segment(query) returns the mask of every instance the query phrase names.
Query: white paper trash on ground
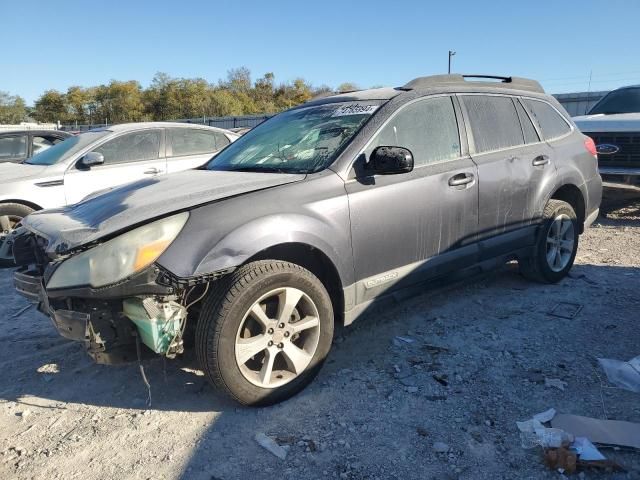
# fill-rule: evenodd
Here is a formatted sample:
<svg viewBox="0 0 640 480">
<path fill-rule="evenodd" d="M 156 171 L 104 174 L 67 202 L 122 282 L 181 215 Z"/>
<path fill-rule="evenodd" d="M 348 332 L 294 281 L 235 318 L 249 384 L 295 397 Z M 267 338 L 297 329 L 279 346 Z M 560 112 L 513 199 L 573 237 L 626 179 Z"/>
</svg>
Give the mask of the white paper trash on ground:
<svg viewBox="0 0 640 480">
<path fill-rule="evenodd" d="M 612 359 L 608 359 L 598 358 L 598 361 L 605 372 L 610 383 L 620 388 L 634 392 L 640 393 L 640 355 L 626 362 Z"/>
</svg>

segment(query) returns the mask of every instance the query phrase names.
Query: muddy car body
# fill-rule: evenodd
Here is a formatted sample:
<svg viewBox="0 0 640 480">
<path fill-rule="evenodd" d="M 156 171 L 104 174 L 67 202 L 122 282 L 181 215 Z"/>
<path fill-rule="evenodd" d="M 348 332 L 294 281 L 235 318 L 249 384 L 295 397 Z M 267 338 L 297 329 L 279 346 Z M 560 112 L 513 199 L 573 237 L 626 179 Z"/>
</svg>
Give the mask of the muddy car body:
<svg viewBox="0 0 640 480">
<path fill-rule="evenodd" d="M 347 324 L 380 300 L 397 298 L 402 291 L 419 290 L 426 282 L 459 269 L 486 268 L 517 258 L 525 276 L 552 284 L 565 276 L 573 264 L 579 235 L 597 216 L 602 188 L 592 142 L 577 130 L 559 104 L 534 81 L 500 77 L 498 82 L 477 82 L 453 75 L 419 78 L 402 87 L 361 91 L 318 99 L 273 117 L 229 146 L 205 168 L 132 183 L 66 208 L 35 213 L 26 218 L 14 241 L 14 258 L 20 267 L 15 276 L 17 290 L 38 303 L 63 335 L 86 343 L 90 355 L 104 363 L 135 359 L 136 340 L 160 355 L 174 356 L 183 350 L 183 340 L 193 326 L 198 360 L 211 381 L 239 402 L 255 405 L 277 402 L 298 392 L 314 377 L 329 351 L 335 322 Z"/>
</svg>

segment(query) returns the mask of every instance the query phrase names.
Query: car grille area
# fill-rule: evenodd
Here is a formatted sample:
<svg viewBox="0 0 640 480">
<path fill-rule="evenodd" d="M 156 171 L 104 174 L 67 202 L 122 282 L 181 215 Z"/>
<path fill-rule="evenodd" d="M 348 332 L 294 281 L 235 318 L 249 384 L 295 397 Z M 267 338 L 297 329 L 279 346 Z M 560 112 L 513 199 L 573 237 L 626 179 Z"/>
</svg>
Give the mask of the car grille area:
<svg viewBox="0 0 640 480">
<path fill-rule="evenodd" d="M 600 167 L 633 168 L 635 169 L 640 168 L 640 132 L 599 132 L 594 133 L 584 133 L 592 138 L 597 146 L 605 144 L 615 146 L 619 148 L 617 152 L 610 154 L 598 153 L 598 159 Z"/>
</svg>

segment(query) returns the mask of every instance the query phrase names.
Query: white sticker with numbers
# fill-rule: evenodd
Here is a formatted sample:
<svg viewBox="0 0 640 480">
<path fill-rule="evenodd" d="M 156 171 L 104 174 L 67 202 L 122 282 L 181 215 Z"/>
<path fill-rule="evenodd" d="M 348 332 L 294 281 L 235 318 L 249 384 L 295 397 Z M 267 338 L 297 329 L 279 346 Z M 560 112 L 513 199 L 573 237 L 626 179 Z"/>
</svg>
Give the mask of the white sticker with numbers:
<svg viewBox="0 0 640 480">
<path fill-rule="evenodd" d="M 362 115 L 364 114 L 369 115 L 373 113 L 378 109 L 378 105 L 370 105 L 352 104 L 344 105 L 338 108 L 331 116 L 334 117 L 353 115 Z"/>
</svg>

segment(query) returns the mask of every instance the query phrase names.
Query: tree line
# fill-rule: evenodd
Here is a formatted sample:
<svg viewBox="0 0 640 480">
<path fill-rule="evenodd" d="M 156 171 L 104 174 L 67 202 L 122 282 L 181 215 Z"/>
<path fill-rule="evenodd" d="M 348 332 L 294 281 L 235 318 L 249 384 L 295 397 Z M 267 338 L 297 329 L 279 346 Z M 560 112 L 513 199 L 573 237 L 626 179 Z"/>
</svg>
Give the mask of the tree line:
<svg viewBox="0 0 640 480">
<path fill-rule="evenodd" d="M 307 101 L 317 95 L 335 90 L 325 85 L 316 88 L 302 78 L 289 82 L 276 84 L 274 73 L 267 73 L 253 82 L 248 68 L 240 67 L 228 71 L 226 79 L 211 84 L 202 78 L 175 78 L 163 73 L 157 73 L 148 88 L 143 88 L 137 80 L 123 81 L 112 80 L 107 84 L 91 87 L 71 86 L 64 92 L 48 89 L 36 100 L 33 107 L 27 107 L 23 99 L 0 91 L 0 123 L 17 123 L 30 119 L 42 122 L 60 122 L 64 124 L 95 124 L 146 121 L 158 121 L 187 118 L 228 116 L 275 113 Z M 357 88 L 353 83 L 342 83 L 336 91 L 349 91 Z"/>
</svg>

